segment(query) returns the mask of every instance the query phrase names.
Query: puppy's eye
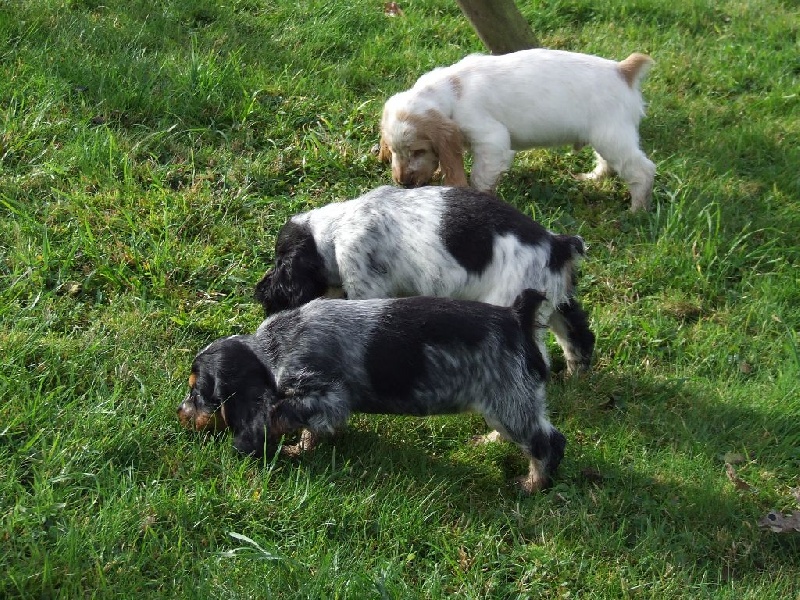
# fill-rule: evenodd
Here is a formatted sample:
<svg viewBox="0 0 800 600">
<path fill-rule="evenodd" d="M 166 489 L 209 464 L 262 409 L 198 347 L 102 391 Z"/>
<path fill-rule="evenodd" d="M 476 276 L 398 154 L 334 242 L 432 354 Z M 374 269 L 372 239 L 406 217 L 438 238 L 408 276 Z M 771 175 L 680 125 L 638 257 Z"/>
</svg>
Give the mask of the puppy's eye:
<svg viewBox="0 0 800 600">
<path fill-rule="evenodd" d="M 417 149 L 412 152 L 412 156 L 415 158 L 420 158 L 427 154 L 427 151 L 423 149 Z"/>
</svg>

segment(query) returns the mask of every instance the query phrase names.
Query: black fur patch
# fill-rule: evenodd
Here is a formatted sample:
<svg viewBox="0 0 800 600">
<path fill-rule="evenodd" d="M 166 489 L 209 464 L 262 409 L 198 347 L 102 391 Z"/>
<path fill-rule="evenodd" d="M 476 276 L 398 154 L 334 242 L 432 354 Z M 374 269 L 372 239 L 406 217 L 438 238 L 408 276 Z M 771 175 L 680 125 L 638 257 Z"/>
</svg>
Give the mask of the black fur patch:
<svg viewBox="0 0 800 600">
<path fill-rule="evenodd" d="M 319 253 L 311 231 L 307 225 L 297 223 L 291 219 L 281 229 L 276 243 L 275 262 L 274 268 L 268 272 L 256 286 L 254 295 L 256 300 L 261 303 L 267 315 L 287 309 L 297 307 L 323 295 L 328 289 L 323 260 Z"/>
<path fill-rule="evenodd" d="M 496 236 L 511 233 L 523 243 L 533 246 L 540 245 L 552 236 L 545 228 L 512 206 L 490 194 L 470 189 L 461 188 L 443 191 L 446 207 L 443 214 L 439 233 L 444 244 L 453 257 L 469 272 L 479 274 L 489 265 L 493 257 L 493 244 Z"/>
<path fill-rule="evenodd" d="M 596 336 L 589 327 L 588 317 L 578 300 L 573 298 L 555 308 L 562 315 L 567 326 L 567 335 L 570 345 L 574 351 L 578 353 L 582 359 L 582 368 L 587 370 L 590 368 L 596 340 Z"/>
<path fill-rule="evenodd" d="M 446 298 L 414 297 L 393 305 L 384 313 L 379 327 L 374 333 L 365 351 L 365 362 L 371 386 L 380 402 L 356 407 L 359 412 L 412 414 L 421 415 L 431 414 L 431 407 L 425 405 L 409 406 L 408 399 L 415 384 L 426 376 L 426 364 L 423 349 L 425 345 L 447 346 L 448 344 L 473 347 L 479 344 L 492 332 L 500 332 L 510 343 L 520 334 L 518 326 L 506 309 L 498 308 L 475 302 L 460 302 L 457 314 L 452 309 L 452 301 Z M 437 412 L 461 412 L 461 407 L 455 404 L 450 411 L 445 407 L 437 407 Z M 393 401 L 397 401 L 397 406 L 392 406 Z"/>
<path fill-rule="evenodd" d="M 579 256 L 585 256 L 585 246 L 582 239 L 578 236 L 557 234 L 553 236 L 553 241 L 548 262 L 548 267 L 551 271 L 556 272 L 562 271 L 566 264 L 574 260 Z"/>
<path fill-rule="evenodd" d="M 531 455 L 535 458 L 545 463 L 549 475 L 553 475 L 563 459 L 567 442 L 565 437 L 561 432 L 556 429 L 552 429 L 548 436 L 540 431 L 531 441 Z"/>
</svg>

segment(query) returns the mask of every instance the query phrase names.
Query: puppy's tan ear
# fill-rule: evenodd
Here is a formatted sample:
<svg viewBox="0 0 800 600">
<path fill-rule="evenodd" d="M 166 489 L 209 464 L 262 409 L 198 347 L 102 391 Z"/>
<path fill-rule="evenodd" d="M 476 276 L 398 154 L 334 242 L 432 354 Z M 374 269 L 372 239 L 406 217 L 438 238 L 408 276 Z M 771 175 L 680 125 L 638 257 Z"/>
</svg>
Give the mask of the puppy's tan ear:
<svg viewBox="0 0 800 600">
<path fill-rule="evenodd" d="M 460 187 L 469 187 L 463 161 L 464 145 L 463 135 L 454 120 L 440 116 L 435 119 L 429 130 L 433 146 L 437 153 L 445 184 Z"/>
<path fill-rule="evenodd" d="M 384 136 L 382 134 L 379 141 L 378 159 L 382 162 L 385 163 L 391 162 L 392 158 L 392 154 L 390 149 L 384 140 Z"/>
</svg>

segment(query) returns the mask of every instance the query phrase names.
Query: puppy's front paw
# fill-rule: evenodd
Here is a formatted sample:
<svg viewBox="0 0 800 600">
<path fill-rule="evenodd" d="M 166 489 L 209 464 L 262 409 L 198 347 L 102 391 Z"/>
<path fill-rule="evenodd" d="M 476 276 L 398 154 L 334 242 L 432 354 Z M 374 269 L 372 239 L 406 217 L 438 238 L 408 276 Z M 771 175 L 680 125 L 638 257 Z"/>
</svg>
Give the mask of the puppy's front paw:
<svg viewBox="0 0 800 600">
<path fill-rule="evenodd" d="M 529 495 L 540 491 L 548 486 L 549 482 L 548 478 L 536 478 L 530 475 L 525 475 L 516 479 L 515 482 L 524 493 Z"/>
<path fill-rule="evenodd" d="M 574 360 L 567 359 L 566 374 L 570 376 L 584 374 L 588 373 L 591 369 L 591 361 L 586 359 Z"/>
<path fill-rule="evenodd" d="M 292 445 L 285 445 L 281 447 L 281 455 L 290 458 L 296 459 L 301 457 L 304 452 L 304 450 L 299 443 Z"/>
<path fill-rule="evenodd" d="M 498 441 L 503 439 L 502 435 L 497 431 L 493 431 L 483 435 L 476 435 L 471 438 L 471 445 L 481 445 Z"/>
<path fill-rule="evenodd" d="M 312 451 L 317 445 L 319 441 L 319 437 L 307 429 L 303 429 L 301 433 L 300 438 L 296 444 L 290 445 L 284 445 L 281 450 L 282 455 L 292 458 L 298 458 L 306 452 Z"/>
</svg>

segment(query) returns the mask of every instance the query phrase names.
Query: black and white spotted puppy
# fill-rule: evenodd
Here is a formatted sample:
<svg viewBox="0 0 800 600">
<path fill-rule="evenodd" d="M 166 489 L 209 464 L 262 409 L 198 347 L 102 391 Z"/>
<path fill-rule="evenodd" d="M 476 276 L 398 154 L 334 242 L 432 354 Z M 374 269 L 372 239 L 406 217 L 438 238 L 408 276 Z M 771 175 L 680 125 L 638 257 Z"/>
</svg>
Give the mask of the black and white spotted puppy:
<svg viewBox="0 0 800 600">
<path fill-rule="evenodd" d="M 344 426 L 351 412 L 424 416 L 476 411 L 504 437 L 516 443 L 530 459 L 529 472 L 519 481 L 526 492 L 533 492 L 545 486 L 563 458 L 566 439 L 547 419 L 545 390 L 548 368 L 534 339 L 538 311 L 545 299 L 539 292 L 526 289 L 509 309 L 477 302 L 428 297 L 364 300 L 316 299 L 297 309 L 280 312 L 266 319 L 253 335 L 237 335 L 215 341 L 195 356 L 189 380 L 190 392 L 178 408 L 178 419 L 189 429 L 231 428 L 237 450 L 257 456 L 273 451 L 282 436 L 303 430 L 306 437 L 298 446 L 287 448 L 291 455 L 312 446 L 319 435 L 333 433 Z"/>
<path fill-rule="evenodd" d="M 551 329 L 563 350 L 569 372 L 590 367 L 595 339 L 588 325 L 586 314 L 574 296 L 576 265 L 586 252 L 580 236 L 556 235 L 510 205 L 489 194 L 465 188 L 427 187 L 411 189 L 383 186 L 353 200 L 331 204 L 292 217 L 280 231 L 276 245 L 275 265 L 256 286 L 255 295 L 267 314 L 301 305 L 315 298 L 340 291 L 348 299 L 384 298 L 421 295 L 473 300 L 508 307 L 524 288 L 542 290 L 547 299 L 539 316 Z M 546 360 L 544 329 L 536 340 Z"/>
</svg>

